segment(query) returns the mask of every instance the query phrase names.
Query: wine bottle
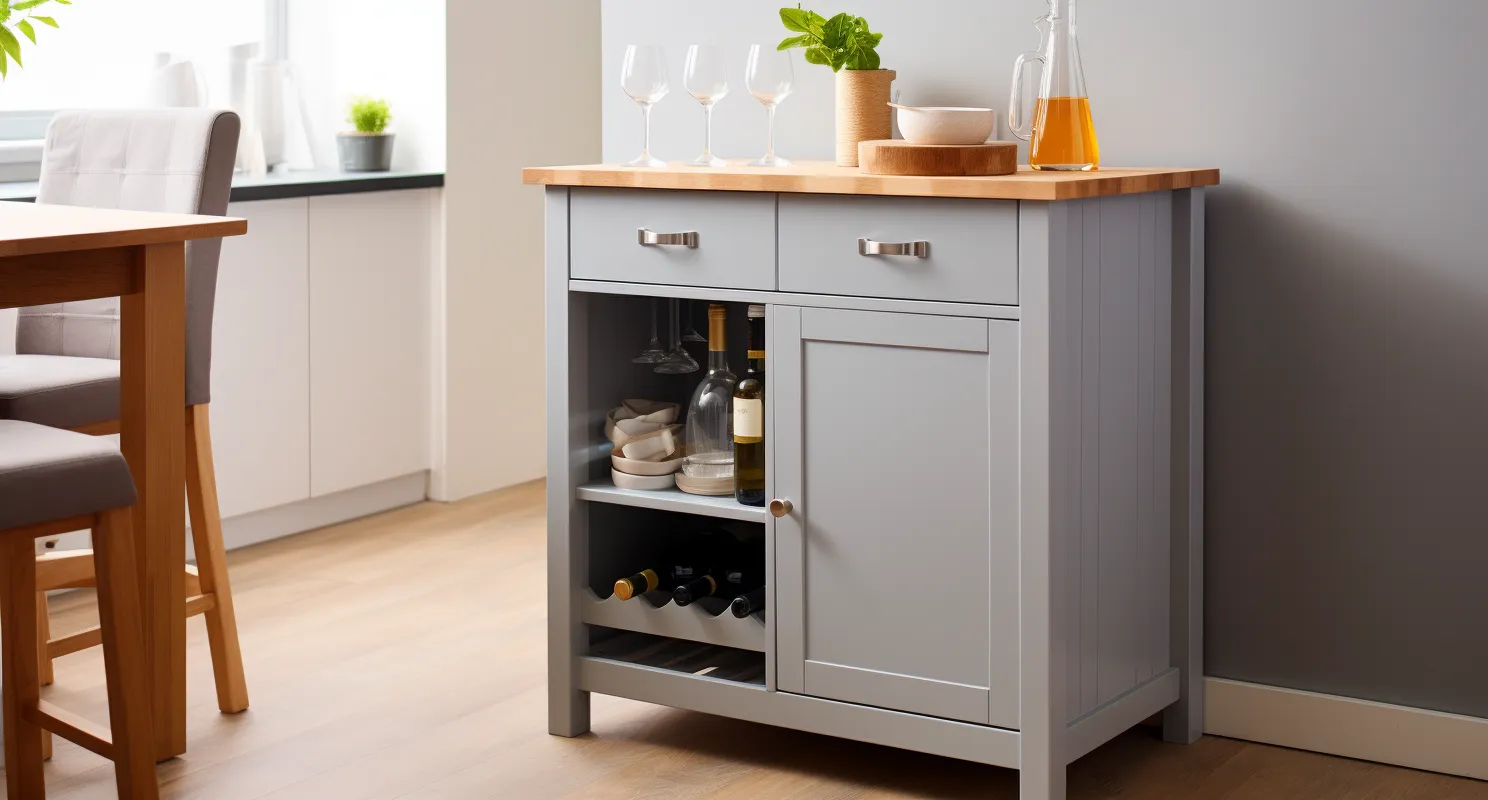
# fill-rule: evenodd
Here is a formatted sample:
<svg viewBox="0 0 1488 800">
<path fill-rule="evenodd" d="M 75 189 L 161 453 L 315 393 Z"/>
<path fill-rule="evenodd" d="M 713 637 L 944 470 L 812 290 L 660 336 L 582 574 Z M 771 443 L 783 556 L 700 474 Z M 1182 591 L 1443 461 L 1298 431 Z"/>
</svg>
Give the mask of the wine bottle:
<svg viewBox="0 0 1488 800">
<path fill-rule="evenodd" d="M 616 581 L 614 585 L 614 595 L 621 600 L 627 600 L 644 593 L 654 591 L 662 591 L 671 592 L 681 581 L 691 581 L 694 577 L 693 568 L 675 563 L 673 566 L 661 569 L 648 568 Z"/>
<path fill-rule="evenodd" d="M 765 609 L 765 587 L 761 586 L 752 591 L 734 598 L 730 605 L 730 609 L 735 617 L 742 619 Z"/>
<path fill-rule="evenodd" d="M 737 380 L 729 368 L 726 349 L 726 330 L 727 308 L 720 304 L 713 304 L 709 306 L 708 371 L 696 389 L 689 404 L 686 422 L 686 455 L 683 460 L 682 470 L 685 475 L 696 478 L 733 478 L 734 460 L 730 421 L 732 399 Z"/>
<path fill-rule="evenodd" d="M 691 563 L 705 566 L 691 571 L 686 579 L 679 577 L 677 586 L 673 591 L 673 601 L 679 606 L 686 606 L 698 600 L 721 592 L 724 588 L 724 570 L 717 569 L 714 565 L 737 562 L 741 554 L 741 543 L 729 533 L 721 531 L 701 533 L 690 537 L 687 543 Z"/>
<path fill-rule="evenodd" d="M 685 607 L 702 598 L 714 595 L 718 592 L 722 585 L 721 581 L 710 571 L 690 581 L 679 585 L 673 590 L 673 602 L 680 607 Z"/>
<path fill-rule="evenodd" d="M 733 436 L 735 460 L 735 485 L 737 502 L 750 506 L 764 506 L 766 501 L 765 475 L 764 410 L 765 388 L 765 306 L 751 304 L 748 309 L 749 332 L 748 355 L 748 366 L 733 395 Z"/>
</svg>

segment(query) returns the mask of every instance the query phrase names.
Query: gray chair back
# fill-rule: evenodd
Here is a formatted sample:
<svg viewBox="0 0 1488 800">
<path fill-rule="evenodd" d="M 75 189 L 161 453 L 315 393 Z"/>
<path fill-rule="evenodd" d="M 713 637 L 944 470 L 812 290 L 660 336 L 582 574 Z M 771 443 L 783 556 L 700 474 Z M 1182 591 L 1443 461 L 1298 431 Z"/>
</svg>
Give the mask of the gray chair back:
<svg viewBox="0 0 1488 800">
<path fill-rule="evenodd" d="M 42 203 L 129 210 L 218 215 L 226 214 L 241 122 L 234 112 L 193 108 L 179 109 L 68 111 L 57 113 L 48 130 L 37 202 Z M 112 298 L 29 307 L 19 311 L 16 344 L 17 353 L 118 359 L 119 355 L 119 301 Z M 187 406 L 210 401 L 211 334 L 221 239 L 189 241 L 186 250 L 187 280 Z"/>
</svg>

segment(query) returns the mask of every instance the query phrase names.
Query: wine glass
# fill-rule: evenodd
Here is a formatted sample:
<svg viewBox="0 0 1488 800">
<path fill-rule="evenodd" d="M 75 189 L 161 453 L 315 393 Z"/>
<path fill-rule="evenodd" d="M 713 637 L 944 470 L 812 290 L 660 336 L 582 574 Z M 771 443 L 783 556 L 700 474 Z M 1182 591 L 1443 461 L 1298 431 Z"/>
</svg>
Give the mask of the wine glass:
<svg viewBox="0 0 1488 800">
<path fill-rule="evenodd" d="M 689 166 L 720 167 L 727 165 L 724 160 L 713 155 L 711 149 L 711 117 L 714 105 L 728 94 L 729 88 L 721 54 L 716 47 L 708 45 L 690 45 L 686 59 L 684 75 L 684 88 L 703 105 L 705 112 L 705 144 L 703 153 L 688 163 Z"/>
<path fill-rule="evenodd" d="M 773 128 L 776 108 L 793 90 L 793 65 L 790 51 L 777 51 L 774 46 L 757 44 L 751 47 L 746 67 L 746 85 L 751 94 L 766 107 L 768 116 L 768 134 L 766 155 L 757 160 L 749 162 L 748 166 L 771 167 L 785 167 L 790 165 L 789 161 L 775 155 L 773 149 Z"/>
<path fill-rule="evenodd" d="M 657 325 L 658 306 L 659 302 L 656 298 L 651 298 L 651 334 L 649 343 L 641 355 L 632 359 L 632 363 L 641 364 L 657 364 L 666 360 L 667 353 L 659 339 Z"/>
<path fill-rule="evenodd" d="M 683 342 L 702 343 L 706 343 L 708 339 L 696 331 L 693 322 L 693 301 L 686 301 L 685 312 L 685 329 L 681 338 Z"/>
<path fill-rule="evenodd" d="M 700 370 L 700 365 L 682 345 L 679 330 L 679 299 L 669 299 L 671 341 L 672 349 L 653 370 L 661 374 L 682 374 L 694 372 Z"/>
<path fill-rule="evenodd" d="M 622 68 L 621 85 L 625 92 L 642 107 L 644 122 L 643 150 L 639 156 L 623 165 L 633 167 L 665 167 L 665 162 L 652 156 L 649 151 L 650 115 L 652 107 L 670 91 L 663 49 L 656 45 L 628 45 L 626 51 Z"/>
</svg>

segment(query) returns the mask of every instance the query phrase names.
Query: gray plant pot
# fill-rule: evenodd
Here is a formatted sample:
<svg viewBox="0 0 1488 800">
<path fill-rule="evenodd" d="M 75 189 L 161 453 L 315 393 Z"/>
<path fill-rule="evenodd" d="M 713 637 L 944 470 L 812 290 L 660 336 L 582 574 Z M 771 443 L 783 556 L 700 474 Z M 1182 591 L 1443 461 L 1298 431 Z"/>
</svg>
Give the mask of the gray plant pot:
<svg viewBox="0 0 1488 800">
<path fill-rule="evenodd" d="M 341 167 L 345 172 L 363 172 L 390 171 L 395 133 L 370 134 L 364 133 L 340 133 L 337 138 Z"/>
</svg>

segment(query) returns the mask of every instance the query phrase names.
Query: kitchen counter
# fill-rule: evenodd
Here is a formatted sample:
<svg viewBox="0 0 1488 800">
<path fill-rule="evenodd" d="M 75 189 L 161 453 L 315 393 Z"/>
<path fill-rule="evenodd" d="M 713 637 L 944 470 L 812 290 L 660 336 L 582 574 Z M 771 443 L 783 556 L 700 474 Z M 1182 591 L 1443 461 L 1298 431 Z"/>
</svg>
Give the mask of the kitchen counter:
<svg viewBox="0 0 1488 800">
<path fill-rule="evenodd" d="M 721 168 L 688 167 L 673 163 L 664 168 L 637 168 L 614 165 L 589 165 L 528 168 L 523 170 L 524 184 L 593 187 L 906 196 L 1043 201 L 1056 201 L 1214 186 L 1219 183 L 1219 169 L 1152 168 L 1106 169 L 1090 172 L 1039 172 L 1023 166 L 1015 175 L 964 177 L 895 176 L 866 175 L 855 168 L 838 166 L 830 162 L 798 162 L 787 168 L 746 167 L 741 159 Z"/>
<path fill-rule="evenodd" d="M 231 201 L 239 202 L 410 189 L 443 187 L 444 172 L 406 172 L 346 173 L 335 170 L 293 170 L 254 177 L 239 173 L 234 176 Z M 35 199 L 38 183 L 32 182 L 0 182 L 0 200 L 29 202 Z"/>
</svg>

